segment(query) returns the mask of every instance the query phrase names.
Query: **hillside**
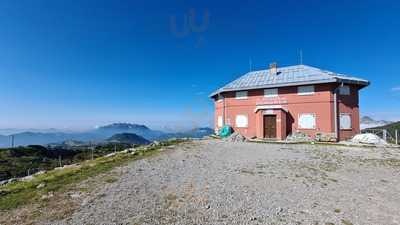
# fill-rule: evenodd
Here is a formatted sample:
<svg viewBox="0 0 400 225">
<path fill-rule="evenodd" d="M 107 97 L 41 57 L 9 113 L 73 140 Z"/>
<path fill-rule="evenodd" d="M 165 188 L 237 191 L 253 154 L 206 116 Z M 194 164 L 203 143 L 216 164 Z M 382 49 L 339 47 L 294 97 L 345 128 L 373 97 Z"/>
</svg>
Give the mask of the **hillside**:
<svg viewBox="0 0 400 225">
<path fill-rule="evenodd" d="M 140 136 L 148 140 L 156 140 L 160 138 L 161 136 L 165 134 L 165 133 L 161 131 L 153 130 L 144 125 L 127 123 L 114 123 L 112 124 L 100 127 L 95 130 L 94 129 L 94 133 L 109 137 L 115 134 L 124 133 L 132 133 Z"/>
<path fill-rule="evenodd" d="M 150 141 L 138 135 L 131 133 L 122 133 L 120 134 L 116 134 L 111 137 L 112 138 L 107 139 L 108 142 L 118 143 L 135 144 L 139 144 L 141 145 L 148 144 L 152 143 Z"/>
<path fill-rule="evenodd" d="M 389 132 L 392 137 L 396 136 L 395 135 L 395 130 L 397 129 L 399 133 L 400 136 L 400 121 L 397 122 L 391 123 L 383 126 L 379 126 L 371 128 L 369 129 L 385 129 Z"/>
<path fill-rule="evenodd" d="M 125 149 L 131 147 L 131 144 L 121 143 L 114 144 L 109 143 L 97 144 L 92 151 L 90 146 L 84 146 L 80 147 L 76 146 L 70 148 L 66 145 L 62 145 L 55 147 L 49 148 L 38 145 L 33 145 L 22 147 L 0 149 L 0 181 L 14 177 L 21 177 L 43 170 L 48 170 L 60 166 L 60 162 L 59 159 L 61 159 L 61 164 L 64 165 L 75 163 L 90 159 L 99 157 L 115 151 L 120 151 Z"/>
</svg>

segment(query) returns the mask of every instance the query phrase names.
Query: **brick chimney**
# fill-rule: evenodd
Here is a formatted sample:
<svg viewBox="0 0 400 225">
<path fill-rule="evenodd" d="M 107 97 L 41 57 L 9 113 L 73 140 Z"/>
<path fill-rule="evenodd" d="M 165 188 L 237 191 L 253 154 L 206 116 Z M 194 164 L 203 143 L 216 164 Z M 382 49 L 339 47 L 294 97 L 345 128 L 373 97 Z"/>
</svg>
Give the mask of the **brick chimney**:
<svg viewBox="0 0 400 225">
<path fill-rule="evenodd" d="M 270 75 L 277 75 L 277 63 L 275 62 L 271 63 L 270 63 L 269 67 L 269 71 Z"/>
</svg>

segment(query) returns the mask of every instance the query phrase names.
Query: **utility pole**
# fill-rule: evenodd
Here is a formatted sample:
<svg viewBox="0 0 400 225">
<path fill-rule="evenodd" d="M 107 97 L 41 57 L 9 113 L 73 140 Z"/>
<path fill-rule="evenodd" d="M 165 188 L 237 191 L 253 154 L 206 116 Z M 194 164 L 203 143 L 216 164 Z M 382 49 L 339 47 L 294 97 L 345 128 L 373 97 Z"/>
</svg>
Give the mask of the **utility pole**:
<svg viewBox="0 0 400 225">
<path fill-rule="evenodd" d="M 398 131 L 396 128 L 395 133 L 395 137 L 396 145 L 398 145 Z"/>
<path fill-rule="evenodd" d="M 62 167 L 61 155 L 60 154 L 58 158 L 59 160 L 59 167 Z"/>
<path fill-rule="evenodd" d="M 95 159 L 94 158 L 94 149 L 92 141 L 91 143 L 91 160 Z"/>
<path fill-rule="evenodd" d="M 14 148 L 14 135 L 11 135 L 11 148 Z"/>
</svg>

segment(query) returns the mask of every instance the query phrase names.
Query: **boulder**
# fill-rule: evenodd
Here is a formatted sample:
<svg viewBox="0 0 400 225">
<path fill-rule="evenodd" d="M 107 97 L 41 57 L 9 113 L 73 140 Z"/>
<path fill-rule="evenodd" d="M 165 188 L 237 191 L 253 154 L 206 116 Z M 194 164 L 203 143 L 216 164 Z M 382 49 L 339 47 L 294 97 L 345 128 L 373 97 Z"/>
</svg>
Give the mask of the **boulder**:
<svg viewBox="0 0 400 225">
<path fill-rule="evenodd" d="M 295 132 L 291 133 L 291 134 L 287 136 L 286 141 L 293 142 L 308 142 L 312 141 L 312 138 L 306 134 L 302 132 Z"/>
<path fill-rule="evenodd" d="M 45 183 L 41 183 L 35 188 L 40 189 L 41 189 L 45 187 L 47 185 Z"/>
<path fill-rule="evenodd" d="M 318 132 L 315 136 L 315 140 L 321 142 L 336 142 L 337 140 L 335 136 L 335 133 L 331 133 Z"/>
<path fill-rule="evenodd" d="M 237 132 L 232 133 L 230 136 L 229 136 L 223 139 L 226 141 L 231 142 L 245 142 L 247 140 L 246 137 L 245 137 L 239 133 Z"/>
<path fill-rule="evenodd" d="M 351 142 L 355 143 L 364 144 L 381 145 L 387 145 L 388 143 L 384 140 L 382 139 L 378 136 L 374 134 L 370 133 L 366 133 L 364 134 L 358 134 L 354 136 L 351 140 Z"/>
</svg>

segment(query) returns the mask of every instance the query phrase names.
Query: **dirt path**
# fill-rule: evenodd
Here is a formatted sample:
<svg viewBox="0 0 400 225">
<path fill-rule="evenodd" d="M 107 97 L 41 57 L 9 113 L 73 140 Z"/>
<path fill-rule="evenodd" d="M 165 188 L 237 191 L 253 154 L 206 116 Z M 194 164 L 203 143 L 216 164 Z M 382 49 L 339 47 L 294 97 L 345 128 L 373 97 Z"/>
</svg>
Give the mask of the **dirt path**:
<svg viewBox="0 0 400 225">
<path fill-rule="evenodd" d="M 77 197 L 81 205 L 73 215 L 61 221 L 49 221 L 43 224 L 343 224 L 347 225 L 354 224 L 400 224 L 400 154 L 393 149 L 355 148 L 309 145 L 283 145 L 248 143 L 230 143 L 214 140 L 205 140 L 181 145 L 156 157 L 133 162 L 127 166 L 114 170 L 111 175 L 112 179 L 107 184 L 97 188 L 93 195 Z"/>
</svg>

